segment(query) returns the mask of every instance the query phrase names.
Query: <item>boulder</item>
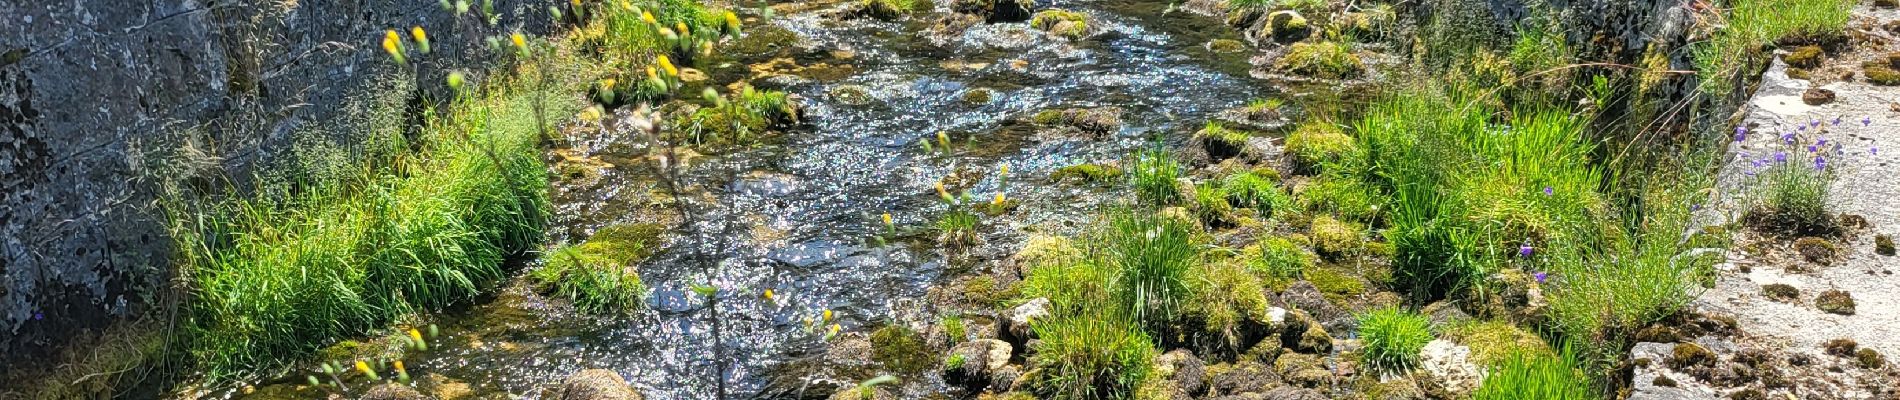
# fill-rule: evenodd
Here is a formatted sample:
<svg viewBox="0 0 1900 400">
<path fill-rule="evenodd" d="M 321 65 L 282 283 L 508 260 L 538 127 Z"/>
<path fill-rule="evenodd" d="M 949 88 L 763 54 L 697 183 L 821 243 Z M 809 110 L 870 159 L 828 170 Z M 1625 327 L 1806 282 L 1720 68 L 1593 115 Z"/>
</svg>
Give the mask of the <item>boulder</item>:
<svg viewBox="0 0 1900 400">
<path fill-rule="evenodd" d="M 1477 389 L 1482 379 L 1481 369 L 1469 360 L 1471 349 L 1465 346 L 1441 339 L 1435 339 L 1424 347 L 1420 355 L 1420 368 L 1437 384 L 1427 390 L 1437 389 L 1435 394 L 1443 398 L 1465 398 Z"/>
<path fill-rule="evenodd" d="M 1008 363 L 1014 346 L 1000 340 L 985 339 L 959 343 L 951 349 L 945 363 L 945 375 L 947 380 L 966 384 L 975 388 L 985 387 L 996 380 L 996 373 L 1002 370 Z"/>
<path fill-rule="evenodd" d="M 1034 336 L 1032 321 L 1049 316 L 1051 304 L 1047 298 L 1036 298 L 1011 310 L 1007 326 L 1007 333 L 1017 342 L 1024 342 Z"/>
<path fill-rule="evenodd" d="M 1207 387 L 1207 375 L 1205 363 L 1192 353 L 1184 349 L 1174 349 L 1157 358 L 1156 363 L 1158 367 L 1157 372 L 1165 379 L 1170 379 L 1181 392 L 1191 396 L 1202 395 Z"/>
<path fill-rule="evenodd" d="M 1029 20 L 1033 15 L 1037 5 L 1035 0 L 954 0 L 951 5 L 952 11 L 963 14 L 968 14 L 982 17 L 985 23 L 1021 22 Z"/>
<path fill-rule="evenodd" d="M 1209 378 L 1207 396 L 1235 395 L 1245 393 L 1256 393 L 1281 385 L 1281 376 L 1271 367 L 1261 363 L 1249 361 L 1243 361 L 1232 364 L 1212 368 L 1213 372 Z"/>
</svg>

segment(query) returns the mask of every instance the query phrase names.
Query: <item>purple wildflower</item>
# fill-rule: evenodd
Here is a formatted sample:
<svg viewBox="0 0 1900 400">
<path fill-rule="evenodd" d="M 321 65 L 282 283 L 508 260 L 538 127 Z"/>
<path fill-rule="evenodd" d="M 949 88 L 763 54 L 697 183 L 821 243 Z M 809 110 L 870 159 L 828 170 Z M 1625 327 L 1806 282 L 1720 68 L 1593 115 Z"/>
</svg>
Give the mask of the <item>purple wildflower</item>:
<svg viewBox="0 0 1900 400">
<path fill-rule="evenodd" d="M 1827 164 L 1825 158 L 1820 156 L 1816 156 L 1814 160 L 1814 166 L 1816 170 L 1825 170 Z"/>
<path fill-rule="evenodd" d="M 1831 121 L 1833 125 L 1837 126 L 1841 124 L 1842 120 L 1843 119 L 1838 116 Z"/>
<path fill-rule="evenodd" d="M 1818 151 L 1817 147 L 1813 145 L 1809 145 L 1811 146 L 1807 146 L 1807 148 L 1810 153 L 1814 153 Z"/>
<path fill-rule="evenodd" d="M 1531 257 L 1534 253 L 1534 248 L 1526 244 L 1519 247 L 1518 254 L 1522 257 Z"/>
<path fill-rule="evenodd" d="M 1797 126 L 1797 131 L 1800 131 L 1805 132 L 1805 131 L 1807 128 L 1807 126 L 1803 125 L 1799 126 Z"/>
<path fill-rule="evenodd" d="M 1534 277 L 1537 283 L 1545 283 L 1547 279 L 1547 272 L 1540 271 L 1533 274 Z"/>
<path fill-rule="evenodd" d="M 1823 138 L 1821 138 L 1817 140 L 1816 145 L 1821 146 L 1825 146 L 1827 143 L 1827 139 Z"/>
<path fill-rule="evenodd" d="M 1781 136 L 1782 140 L 1789 144 L 1793 144 L 1795 140 L 1795 134 L 1791 132 L 1792 133 L 1787 133 Z"/>
<path fill-rule="evenodd" d="M 1813 127 L 1818 127 L 1821 125 L 1821 121 L 1812 119 L 1809 121 L 1809 125 Z"/>
<path fill-rule="evenodd" d="M 1547 186 L 1543 188 L 1543 194 L 1547 196 L 1550 196 L 1554 194 L 1554 191 L 1552 187 L 1548 186 Z"/>
<path fill-rule="evenodd" d="M 1786 162 L 1787 155 L 1783 152 L 1777 151 L 1774 155 L 1774 160 L 1778 163 L 1782 163 Z"/>
<path fill-rule="evenodd" d="M 1862 117 L 1864 118 L 1860 121 L 1863 123 L 1863 127 L 1871 124 L 1871 118 L 1869 117 Z"/>
<path fill-rule="evenodd" d="M 1876 147 L 1870 147 L 1869 151 L 1871 155 L 1872 154 L 1877 155 L 1878 153 L 1878 148 Z"/>
<path fill-rule="evenodd" d="M 44 319 L 43 313 L 39 312 L 35 312 L 33 315 L 33 320 L 40 320 Z"/>
</svg>

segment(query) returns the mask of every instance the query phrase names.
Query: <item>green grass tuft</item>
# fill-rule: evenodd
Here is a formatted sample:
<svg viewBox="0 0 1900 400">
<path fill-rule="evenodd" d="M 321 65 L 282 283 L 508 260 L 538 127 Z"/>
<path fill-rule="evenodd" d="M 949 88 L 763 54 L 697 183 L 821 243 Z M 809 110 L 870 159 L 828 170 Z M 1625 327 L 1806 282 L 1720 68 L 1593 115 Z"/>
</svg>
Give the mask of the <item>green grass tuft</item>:
<svg viewBox="0 0 1900 400">
<path fill-rule="evenodd" d="M 1287 51 L 1275 64 L 1276 68 L 1296 75 L 1328 79 L 1342 79 L 1358 77 L 1364 72 L 1364 65 L 1358 56 L 1353 54 L 1349 45 L 1332 41 L 1323 41 L 1319 42 L 1300 42 L 1292 44 Z"/>
<path fill-rule="evenodd" d="M 1354 151 L 1355 145 L 1353 138 L 1345 134 L 1337 125 L 1321 120 L 1316 120 L 1303 123 L 1284 139 L 1285 152 L 1292 156 L 1298 168 L 1304 171 L 1319 171 L 1323 165 L 1337 160 L 1347 153 Z"/>
<path fill-rule="evenodd" d="M 646 258 L 658 244 L 657 239 L 661 229 L 658 225 L 641 224 L 610 226 L 602 229 L 584 243 L 559 247 L 549 252 L 543 257 L 546 261 L 544 266 L 529 274 L 541 290 L 572 302 L 576 308 L 586 312 L 603 313 L 633 309 L 641 306 L 646 290 L 633 265 Z"/>
<path fill-rule="evenodd" d="M 1546 351 L 1514 351 L 1501 362 L 1488 369 L 1488 374 L 1480 387 L 1471 398 L 1475 400 L 1539 399 L 1560 400 L 1587 400 L 1600 398 L 1592 388 L 1590 379 L 1580 371 L 1579 362 L 1574 356 L 1559 356 Z"/>
<path fill-rule="evenodd" d="M 1385 308 L 1359 315 L 1359 334 L 1365 346 L 1362 355 L 1368 363 L 1377 366 L 1402 370 L 1410 368 L 1418 362 L 1420 352 L 1433 338 L 1427 318 L 1414 312 L 1391 308 Z"/>
<path fill-rule="evenodd" d="M 1115 297 L 1118 304 L 1128 311 L 1130 319 L 1159 333 L 1175 316 L 1182 301 L 1187 298 L 1186 275 L 1192 267 L 1201 261 L 1201 247 L 1194 235 L 1197 229 L 1190 222 L 1155 214 L 1130 211 L 1118 211 L 1111 216 L 1106 230 L 1099 239 L 1109 264 L 1115 268 Z"/>
<path fill-rule="evenodd" d="M 1092 307 L 1077 315 L 1060 315 L 1035 322 L 1033 327 L 1039 339 L 1029 360 L 1032 368 L 1040 369 L 1039 379 L 1033 383 L 1034 390 L 1044 398 L 1084 400 L 1125 398 L 1149 376 L 1155 351 L 1149 338 L 1135 322 L 1112 307 Z"/>
<path fill-rule="evenodd" d="M 1136 152 L 1130 163 L 1133 167 L 1129 175 L 1138 199 L 1145 204 L 1156 205 L 1167 205 L 1176 204 L 1184 198 L 1175 180 L 1180 177 L 1181 167 L 1172 154 L 1164 148 L 1155 147 Z"/>
</svg>

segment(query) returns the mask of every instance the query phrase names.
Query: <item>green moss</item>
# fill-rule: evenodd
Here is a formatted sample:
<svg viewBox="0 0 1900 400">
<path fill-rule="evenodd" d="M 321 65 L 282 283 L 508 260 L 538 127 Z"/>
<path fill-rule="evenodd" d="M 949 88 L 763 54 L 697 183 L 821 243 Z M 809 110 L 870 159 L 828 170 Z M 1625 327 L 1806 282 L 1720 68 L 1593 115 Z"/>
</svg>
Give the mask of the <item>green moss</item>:
<svg viewBox="0 0 1900 400">
<path fill-rule="evenodd" d="M 1247 47 L 1243 42 L 1231 39 L 1214 39 L 1207 44 L 1208 50 L 1217 53 L 1236 53 L 1246 51 Z"/>
<path fill-rule="evenodd" d="M 1364 65 L 1357 55 L 1353 54 L 1348 45 L 1336 42 L 1327 41 L 1323 42 L 1304 42 L 1294 43 L 1276 63 L 1276 68 L 1293 74 L 1310 77 L 1329 79 L 1340 79 L 1357 77 L 1363 73 Z"/>
<path fill-rule="evenodd" d="M 1123 171 L 1115 166 L 1106 164 L 1093 163 L 1089 164 L 1082 164 L 1063 167 L 1051 174 L 1051 181 L 1061 181 L 1073 179 L 1091 183 L 1103 183 L 1116 181 L 1123 176 Z"/>
<path fill-rule="evenodd" d="M 1322 255 L 1337 258 L 1358 253 L 1364 247 L 1363 228 L 1353 223 L 1342 222 L 1330 216 L 1322 216 L 1314 217 L 1310 227 L 1311 235 L 1315 243 L 1315 248 Z"/>
<path fill-rule="evenodd" d="M 1799 298 L 1799 290 L 1787 284 L 1769 284 L 1761 286 L 1762 291 L 1768 298 L 1779 301 L 1791 301 Z"/>
<path fill-rule="evenodd" d="M 1489 320 L 1468 322 L 1455 325 L 1445 330 L 1448 339 L 1471 348 L 1471 360 L 1481 366 L 1498 366 L 1515 353 L 1527 352 L 1542 356 L 1553 357 L 1557 355 L 1540 337 L 1506 321 Z"/>
<path fill-rule="evenodd" d="M 910 328 L 900 325 L 887 325 L 872 332 L 870 338 L 872 354 L 872 359 L 892 371 L 907 375 L 915 375 L 934 365 L 935 358 L 930 356 L 922 336 Z"/>
<path fill-rule="evenodd" d="M 1716 361 L 1716 357 L 1713 353 L 1699 345 L 1692 343 L 1677 343 L 1672 350 L 1672 357 L 1667 361 L 1672 368 L 1682 369 L 1694 366 L 1707 366 L 1712 365 Z"/>
<path fill-rule="evenodd" d="M 1193 269 L 1189 276 L 1191 299 L 1188 303 L 1188 313 L 1201 321 L 1206 332 L 1219 339 L 1224 349 L 1235 352 L 1242 350 L 1241 324 L 1246 321 L 1264 322 L 1270 319 L 1267 313 L 1269 305 L 1264 291 L 1260 290 L 1262 283 L 1237 260 L 1206 263 Z"/>
<path fill-rule="evenodd" d="M 1037 12 L 1031 19 L 1029 24 L 1034 28 L 1073 39 L 1077 39 L 1087 36 L 1089 20 L 1088 15 L 1078 12 L 1060 9 L 1047 9 Z"/>
<path fill-rule="evenodd" d="M 861 5 L 865 14 L 877 19 L 888 20 L 894 20 L 903 16 L 917 11 L 926 7 L 928 3 L 922 0 L 863 0 Z"/>
<path fill-rule="evenodd" d="M 1321 267 L 1307 270 L 1304 277 L 1323 293 L 1349 297 L 1364 294 L 1367 290 L 1365 282 L 1360 278 L 1351 274 L 1340 271 L 1335 268 Z"/>
<path fill-rule="evenodd" d="M 1878 255 L 1892 256 L 1896 254 L 1896 250 L 1895 243 L 1891 235 L 1885 234 L 1880 234 L 1875 236 L 1875 250 Z"/>
<path fill-rule="evenodd" d="M 1814 237 L 1803 237 L 1796 240 L 1793 244 L 1794 249 L 1808 262 L 1825 265 L 1831 261 L 1839 251 L 1835 245 L 1825 239 Z"/>
<path fill-rule="evenodd" d="M 1279 278 L 1295 279 L 1303 277 L 1303 272 L 1313 269 L 1317 257 L 1289 238 L 1282 236 L 1274 236 L 1263 239 L 1259 242 L 1243 250 L 1243 257 L 1249 261 L 1249 266 L 1256 274 Z"/>
<path fill-rule="evenodd" d="M 1876 351 L 1870 348 L 1861 348 L 1855 354 L 1855 359 L 1862 368 L 1869 369 L 1877 369 L 1883 366 L 1885 362 L 1884 357 Z"/>
<path fill-rule="evenodd" d="M 1826 354 L 1845 357 L 1853 355 L 1859 348 L 1857 342 L 1851 339 L 1843 338 L 1837 338 L 1824 343 L 1823 347 Z"/>
<path fill-rule="evenodd" d="M 1886 86 L 1893 86 L 1900 85 L 1900 71 L 1897 71 L 1885 63 L 1876 61 L 1877 62 L 1869 62 L 1862 65 L 1862 71 L 1867 80 L 1875 85 Z"/>
<path fill-rule="evenodd" d="M 1193 139 L 1201 142 L 1211 155 L 1215 153 L 1222 153 L 1226 157 L 1231 157 L 1240 153 L 1246 148 L 1247 142 L 1251 135 L 1246 132 L 1227 128 L 1218 122 L 1214 121 L 1208 121 L 1203 128 L 1194 134 Z"/>
<path fill-rule="evenodd" d="M 1816 308 L 1831 313 L 1843 315 L 1853 315 L 1856 311 L 1856 306 L 1855 302 L 1847 292 L 1839 290 L 1829 290 L 1823 292 L 1816 297 L 1814 301 Z"/>
<path fill-rule="evenodd" d="M 1790 66 L 1797 68 L 1814 68 L 1819 66 L 1823 57 L 1823 52 L 1819 45 L 1800 46 L 1784 57 L 1784 61 Z"/>
<path fill-rule="evenodd" d="M 988 104 L 992 101 L 993 91 L 986 88 L 977 88 L 967 91 L 962 97 L 963 101 L 970 104 L 981 105 Z"/>
<path fill-rule="evenodd" d="M 1317 171 L 1323 164 L 1340 159 L 1345 154 L 1354 150 L 1355 146 L 1353 138 L 1347 135 L 1335 124 L 1322 120 L 1312 120 L 1302 124 L 1284 139 L 1285 152 L 1292 156 L 1300 169 L 1308 171 Z"/>
<path fill-rule="evenodd" d="M 1373 191 L 1360 180 L 1327 175 L 1302 187 L 1299 196 L 1299 202 L 1302 207 L 1315 213 L 1330 213 L 1345 220 L 1367 222 L 1373 221 L 1378 215 L 1379 200 L 1375 199 Z"/>
</svg>

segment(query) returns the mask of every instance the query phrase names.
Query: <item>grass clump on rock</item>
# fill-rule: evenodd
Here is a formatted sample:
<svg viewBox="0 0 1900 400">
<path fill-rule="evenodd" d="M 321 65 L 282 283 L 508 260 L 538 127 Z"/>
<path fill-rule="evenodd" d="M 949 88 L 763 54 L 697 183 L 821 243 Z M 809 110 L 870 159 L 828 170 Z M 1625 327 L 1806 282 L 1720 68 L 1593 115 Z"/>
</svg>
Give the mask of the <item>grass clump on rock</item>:
<svg viewBox="0 0 1900 400">
<path fill-rule="evenodd" d="M 1756 175 L 1748 199 L 1753 205 L 1745 219 L 1759 230 L 1803 234 L 1824 234 L 1832 232 L 1837 228 L 1828 208 L 1830 184 L 1834 177 L 1833 169 L 1819 170 L 1800 162 L 1778 162 Z"/>
<path fill-rule="evenodd" d="M 1079 39 L 1088 35 L 1089 27 L 1089 19 L 1087 14 L 1061 9 L 1048 9 L 1036 12 L 1030 21 L 1030 25 L 1036 29 L 1072 39 Z"/>
<path fill-rule="evenodd" d="M 1291 239 L 1283 236 L 1274 236 L 1262 240 L 1242 253 L 1247 256 L 1250 268 L 1264 276 L 1285 279 L 1300 279 L 1305 271 L 1314 268 L 1316 257 Z"/>
<path fill-rule="evenodd" d="M 1531 399 L 1566 400 L 1592 400 L 1601 398 L 1592 387 L 1591 380 L 1581 372 L 1579 363 L 1574 356 L 1560 356 L 1547 351 L 1514 351 L 1488 370 L 1485 379 L 1471 398 L 1475 400 L 1508 400 Z"/>
<path fill-rule="evenodd" d="M 1083 399 L 1104 399 L 1125 398 L 1147 378 L 1151 371 L 1155 351 L 1149 338 L 1137 324 L 1114 307 L 1091 307 L 1077 315 L 1060 315 L 1036 322 L 1033 327 L 1039 340 L 1033 345 L 1035 350 L 1029 358 L 1032 368 L 1040 369 L 1040 374 L 1032 384 L 1033 390 L 1044 398 Z"/>
<path fill-rule="evenodd" d="M 1409 368 L 1418 362 L 1420 352 L 1433 338 L 1427 318 L 1416 313 L 1393 308 L 1385 308 L 1359 315 L 1359 334 L 1364 344 L 1362 355 L 1369 364 L 1401 370 Z"/>
<path fill-rule="evenodd" d="M 928 3 L 924 0 L 863 0 L 861 7 L 866 15 L 883 20 L 893 20 L 927 7 Z"/>
<path fill-rule="evenodd" d="M 1227 200 L 1235 206 L 1257 210 L 1263 217 L 1271 217 L 1277 213 L 1290 211 L 1292 202 L 1285 190 L 1276 183 L 1276 177 L 1265 176 L 1259 171 L 1246 171 L 1229 175 L 1222 179 L 1220 184 L 1226 190 Z"/>
<path fill-rule="evenodd" d="M 1174 319 L 1182 301 L 1188 297 L 1186 282 L 1188 272 L 1201 261 L 1200 245 L 1194 236 L 1197 229 L 1189 222 L 1166 216 L 1132 211 L 1120 211 L 1111 216 L 1104 237 L 1100 238 L 1108 264 L 1115 268 L 1116 283 L 1114 293 L 1117 304 L 1128 311 L 1130 319 L 1157 331 Z"/>
<path fill-rule="evenodd" d="M 1316 78 L 1331 79 L 1355 78 L 1364 72 L 1364 65 L 1358 56 L 1353 54 L 1349 46 L 1338 42 L 1325 41 L 1323 42 L 1299 42 L 1289 46 L 1288 50 L 1275 64 L 1276 68 L 1297 75 Z"/>
<path fill-rule="evenodd" d="M 1303 123 L 1284 139 L 1284 146 L 1287 153 L 1292 155 L 1299 169 L 1307 171 L 1316 171 L 1324 164 L 1337 160 L 1355 149 L 1354 139 L 1343 132 L 1339 126 L 1328 122 L 1315 120 Z"/>
<path fill-rule="evenodd" d="M 639 306 L 645 293 L 645 288 L 633 265 L 653 252 L 661 227 L 649 224 L 608 226 L 595 233 L 593 237 L 581 244 L 562 246 L 547 253 L 544 266 L 532 272 L 530 276 L 542 290 L 572 302 L 577 309 L 589 312 L 605 312 Z"/>
<path fill-rule="evenodd" d="M 1828 290 L 1817 295 L 1814 301 L 1816 308 L 1826 312 L 1843 315 L 1853 315 L 1856 311 L 1856 306 L 1855 302 L 1847 292 L 1840 290 Z"/>
<path fill-rule="evenodd" d="M 1113 165 L 1094 163 L 1062 167 L 1050 175 L 1051 181 L 1077 180 L 1092 183 L 1103 183 L 1117 181 L 1123 176 L 1123 170 Z"/>
<path fill-rule="evenodd" d="M 1132 170 L 1129 175 L 1138 198 L 1142 203 L 1152 205 L 1169 205 L 1179 203 L 1184 197 L 1175 181 L 1181 175 L 1181 166 L 1175 159 L 1172 153 L 1165 149 L 1156 147 L 1139 151 L 1131 159 Z"/>
<path fill-rule="evenodd" d="M 873 331 L 869 338 L 871 345 L 871 358 L 890 370 L 909 375 L 917 374 L 934 365 L 935 359 L 928 350 L 922 336 L 910 328 L 901 325 L 891 324 Z"/>
</svg>

